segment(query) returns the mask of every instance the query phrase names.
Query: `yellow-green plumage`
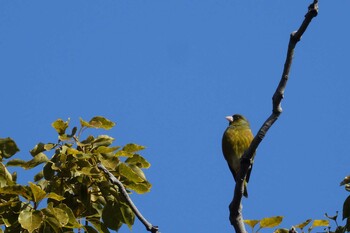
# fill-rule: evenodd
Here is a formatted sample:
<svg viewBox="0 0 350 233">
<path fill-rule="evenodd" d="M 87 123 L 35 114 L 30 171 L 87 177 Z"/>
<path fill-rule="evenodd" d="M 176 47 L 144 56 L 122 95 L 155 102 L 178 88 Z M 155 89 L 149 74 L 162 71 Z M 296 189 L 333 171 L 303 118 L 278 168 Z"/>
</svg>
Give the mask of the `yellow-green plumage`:
<svg viewBox="0 0 350 233">
<path fill-rule="evenodd" d="M 253 139 L 253 135 L 251 131 L 249 123 L 246 118 L 238 114 L 236 114 L 231 117 L 226 117 L 227 120 L 229 120 L 229 125 L 226 129 L 223 135 L 222 142 L 222 148 L 223 154 L 226 160 L 235 180 L 238 172 L 239 172 L 241 164 L 241 158 L 243 154 L 248 148 L 250 144 Z M 244 185 L 244 196 L 248 197 L 247 187 L 247 183 L 249 179 L 252 166 L 250 166 Z"/>
</svg>

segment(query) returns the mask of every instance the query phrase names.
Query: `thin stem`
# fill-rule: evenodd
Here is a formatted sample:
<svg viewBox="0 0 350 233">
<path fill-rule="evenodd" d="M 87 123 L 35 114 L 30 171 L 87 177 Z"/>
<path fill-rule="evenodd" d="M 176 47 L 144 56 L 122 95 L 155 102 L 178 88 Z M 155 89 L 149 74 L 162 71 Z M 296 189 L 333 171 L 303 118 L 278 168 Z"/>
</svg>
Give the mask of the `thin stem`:
<svg viewBox="0 0 350 233">
<path fill-rule="evenodd" d="M 98 168 L 102 170 L 107 176 L 110 181 L 111 182 L 116 185 L 117 185 L 119 189 L 129 205 L 132 210 L 137 217 L 142 223 L 145 226 L 147 230 L 153 233 L 160 233 L 158 227 L 159 226 L 154 226 L 143 217 L 143 216 L 137 208 L 129 196 L 124 186 L 112 173 L 108 171 L 109 170 L 102 165 L 101 163 L 97 164 Z"/>
</svg>

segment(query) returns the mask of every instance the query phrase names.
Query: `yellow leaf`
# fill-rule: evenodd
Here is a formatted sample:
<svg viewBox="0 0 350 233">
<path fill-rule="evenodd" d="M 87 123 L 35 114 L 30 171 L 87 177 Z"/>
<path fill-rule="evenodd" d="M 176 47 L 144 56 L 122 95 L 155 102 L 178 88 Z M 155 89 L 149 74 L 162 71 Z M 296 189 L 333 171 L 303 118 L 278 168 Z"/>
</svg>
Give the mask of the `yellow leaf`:
<svg viewBox="0 0 350 233">
<path fill-rule="evenodd" d="M 52 192 L 47 194 L 47 198 L 49 198 L 59 201 L 61 201 L 65 199 L 66 198 L 62 196 Z"/>
<path fill-rule="evenodd" d="M 76 149 L 67 147 L 67 151 L 66 149 L 67 154 L 77 155 L 78 154 L 82 154 L 83 152 Z"/>
<path fill-rule="evenodd" d="M 30 187 L 33 194 L 34 201 L 37 203 L 41 201 L 46 196 L 46 192 L 45 191 L 41 189 L 41 187 L 31 182 L 29 182 Z"/>
<path fill-rule="evenodd" d="M 314 220 L 313 225 L 312 223 L 312 227 L 319 227 L 323 226 L 324 227 L 329 226 L 329 221 L 327 220 Z"/>
<path fill-rule="evenodd" d="M 33 211 L 28 211 L 24 210 L 20 212 L 18 219 L 18 221 L 24 229 L 28 230 L 29 233 L 31 233 L 35 230 L 39 228 L 42 223 L 43 218 L 43 214 L 41 213 L 42 212 L 37 210 Z"/>
<path fill-rule="evenodd" d="M 109 120 L 108 119 L 101 116 L 95 116 L 97 117 L 93 117 L 89 122 L 84 121 L 81 117 L 80 120 L 80 122 L 82 127 L 95 128 L 102 128 L 108 130 L 114 127 L 115 125 L 115 123 Z"/>
<path fill-rule="evenodd" d="M 285 228 L 281 228 L 276 230 L 272 233 L 288 233 L 289 231 L 290 230 Z"/>
<path fill-rule="evenodd" d="M 254 228 L 256 225 L 257 224 L 261 221 L 259 220 L 244 220 L 244 224 L 245 223 L 251 227 L 252 228 Z"/>
<path fill-rule="evenodd" d="M 54 129 L 56 130 L 59 135 L 60 135 L 64 134 L 66 129 L 68 128 L 69 122 L 71 120 L 67 119 L 69 120 L 65 122 L 61 119 L 59 119 L 57 120 L 51 124 Z"/>
<path fill-rule="evenodd" d="M 273 216 L 275 217 L 263 218 L 260 222 L 260 227 L 263 228 L 272 228 L 277 226 L 282 222 L 283 218 L 283 216 Z"/>
<path fill-rule="evenodd" d="M 302 229 L 309 224 L 312 220 L 313 219 L 309 219 L 305 221 L 305 222 L 298 224 L 293 227 L 297 228 Z"/>
</svg>

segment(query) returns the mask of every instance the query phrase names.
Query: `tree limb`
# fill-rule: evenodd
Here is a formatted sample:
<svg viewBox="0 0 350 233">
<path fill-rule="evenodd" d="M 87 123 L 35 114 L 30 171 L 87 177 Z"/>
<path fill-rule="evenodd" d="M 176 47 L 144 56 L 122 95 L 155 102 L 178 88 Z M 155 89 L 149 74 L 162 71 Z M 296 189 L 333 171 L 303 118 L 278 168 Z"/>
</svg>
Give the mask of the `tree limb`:
<svg viewBox="0 0 350 233">
<path fill-rule="evenodd" d="M 273 106 L 272 113 L 267 119 L 259 130 L 257 134 L 254 138 L 249 148 L 247 149 L 242 157 L 241 164 L 241 168 L 238 174 L 238 178 L 236 180 L 236 184 L 233 199 L 229 206 L 230 214 L 230 223 L 234 226 L 236 233 L 246 233 L 245 227 L 243 221 L 242 210 L 242 206 L 241 202 L 244 188 L 244 181 L 246 177 L 254 153 L 265 136 L 267 132 L 277 119 L 282 112 L 281 102 L 284 96 L 284 92 L 286 87 L 287 82 L 289 78 L 289 74 L 293 58 L 295 46 L 300 40 L 302 36 L 306 30 L 312 19 L 317 16 L 318 12 L 318 0 L 314 0 L 312 4 L 308 7 L 308 11 L 305 16 L 304 20 L 301 25 L 297 31 L 291 33 L 289 42 L 288 47 L 286 59 L 281 79 L 277 88 L 272 98 Z"/>
<path fill-rule="evenodd" d="M 98 168 L 102 170 L 107 176 L 111 183 L 117 185 L 120 191 L 126 200 L 128 204 L 134 213 L 141 222 L 146 227 L 147 231 L 154 233 L 160 233 L 158 227 L 159 226 L 154 226 L 143 217 L 143 216 L 137 208 L 129 196 L 124 186 L 112 173 L 108 171 L 109 170 L 102 165 L 101 163 L 97 164 Z"/>
</svg>

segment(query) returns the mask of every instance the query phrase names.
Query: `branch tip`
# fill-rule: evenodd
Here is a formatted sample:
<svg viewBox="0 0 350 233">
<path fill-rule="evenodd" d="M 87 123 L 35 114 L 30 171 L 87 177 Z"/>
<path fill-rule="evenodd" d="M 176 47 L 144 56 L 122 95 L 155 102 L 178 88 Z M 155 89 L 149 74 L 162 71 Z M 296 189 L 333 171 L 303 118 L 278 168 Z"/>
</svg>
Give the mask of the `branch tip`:
<svg viewBox="0 0 350 233">
<path fill-rule="evenodd" d="M 308 9 L 308 13 L 304 16 L 307 17 L 308 14 L 311 14 L 311 17 L 316 17 L 318 13 L 318 0 L 314 0 L 314 2 L 313 3 L 309 5 Z"/>
</svg>

